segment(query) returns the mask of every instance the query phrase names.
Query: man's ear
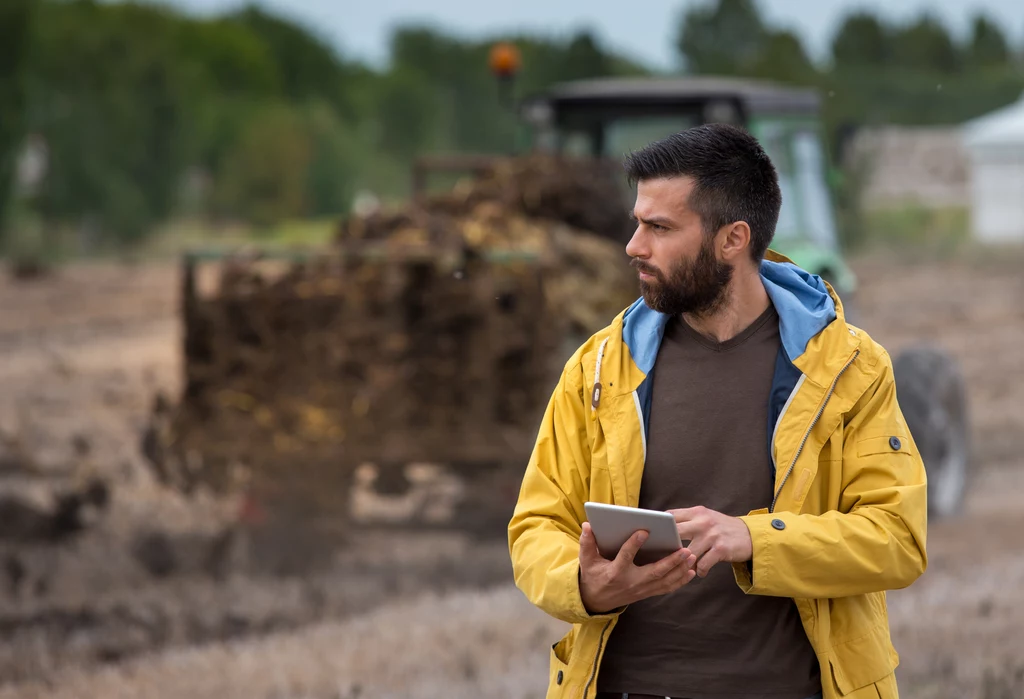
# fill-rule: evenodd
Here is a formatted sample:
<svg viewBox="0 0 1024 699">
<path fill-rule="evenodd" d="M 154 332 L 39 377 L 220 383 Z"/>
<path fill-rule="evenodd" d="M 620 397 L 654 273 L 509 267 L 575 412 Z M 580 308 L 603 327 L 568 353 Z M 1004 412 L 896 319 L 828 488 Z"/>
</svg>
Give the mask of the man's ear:
<svg viewBox="0 0 1024 699">
<path fill-rule="evenodd" d="M 720 230 L 719 235 L 720 240 L 719 247 L 719 253 L 724 261 L 732 262 L 748 255 L 751 239 L 751 233 L 749 225 L 743 221 L 739 221 L 727 225 Z"/>
</svg>

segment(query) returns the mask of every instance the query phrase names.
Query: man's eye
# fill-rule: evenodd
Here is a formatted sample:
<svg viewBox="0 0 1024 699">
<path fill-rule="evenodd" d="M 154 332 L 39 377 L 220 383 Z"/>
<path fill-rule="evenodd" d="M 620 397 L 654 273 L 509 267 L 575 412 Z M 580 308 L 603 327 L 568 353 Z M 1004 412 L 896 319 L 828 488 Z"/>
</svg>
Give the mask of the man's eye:
<svg viewBox="0 0 1024 699">
<path fill-rule="evenodd" d="M 653 230 L 660 232 L 668 229 L 664 226 L 659 224 L 652 223 L 650 225 Z"/>
</svg>

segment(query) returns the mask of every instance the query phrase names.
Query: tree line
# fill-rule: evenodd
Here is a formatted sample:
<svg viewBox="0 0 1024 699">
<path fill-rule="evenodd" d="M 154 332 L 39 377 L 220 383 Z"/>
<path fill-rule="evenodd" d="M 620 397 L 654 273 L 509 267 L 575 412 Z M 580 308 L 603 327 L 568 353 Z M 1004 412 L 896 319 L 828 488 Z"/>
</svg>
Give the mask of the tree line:
<svg viewBox="0 0 1024 699">
<path fill-rule="evenodd" d="M 588 32 L 557 38 L 519 35 L 470 39 L 419 26 L 403 26 L 392 34 L 386 67 L 374 68 L 347 57 L 313 31 L 254 6 L 211 18 L 196 18 L 159 5 L 91 0 L 7 0 L 0 4 L 0 232 L 13 230 L 26 215 L 56 226 L 76 227 L 116 244 L 140 240 L 158 222 L 180 216 L 244 221 L 261 227 L 288 218 L 343 214 L 361 189 L 386 197 L 405 195 L 412 157 L 421 152 L 506 152 L 522 145 L 517 117 L 488 66 L 488 53 L 495 40 L 513 41 L 522 55 L 522 68 L 513 87 L 517 98 L 561 81 L 600 76 L 652 75 L 656 71 L 607 48 Z M 967 37 L 958 40 L 930 14 L 896 25 L 862 10 L 847 16 L 833 37 L 826 62 L 811 61 L 798 34 L 768 24 L 754 0 L 712 0 L 680 14 L 676 42 L 680 73 L 750 76 L 816 87 L 825 95 L 825 119 L 831 133 L 870 123 L 954 124 L 1015 100 L 1024 88 L 1021 55 L 994 21 L 978 14 Z M 38 177 L 27 177 L 26 154 L 34 151 L 44 166 Z"/>
</svg>

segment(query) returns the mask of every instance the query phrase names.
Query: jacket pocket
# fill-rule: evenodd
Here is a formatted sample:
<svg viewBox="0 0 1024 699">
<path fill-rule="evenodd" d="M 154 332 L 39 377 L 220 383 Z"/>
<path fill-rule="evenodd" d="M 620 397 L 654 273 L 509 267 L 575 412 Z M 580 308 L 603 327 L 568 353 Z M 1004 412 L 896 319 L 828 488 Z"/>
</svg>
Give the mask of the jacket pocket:
<svg viewBox="0 0 1024 699">
<path fill-rule="evenodd" d="M 879 699 L 898 699 L 898 690 L 895 675 L 896 674 L 892 673 L 874 684 L 875 688 L 878 695 Z"/>
<path fill-rule="evenodd" d="M 552 652 L 555 658 L 563 664 L 568 665 L 570 661 L 575 639 L 576 631 L 575 627 L 567 632 L 559 641 L 552 646 Z"/>
<path fill-rule="evenodd" d="M 868 684 L 855 690 L 851 693 L 843 695 L 842 699 L 898 699 L 898 693 L 895 675 L 891 672 L 888 676 L 877 682 Z"/>
<path fill-rule="evenodd" d="M 897 657 L 891 646 L 888 629 L 885 625 L 880 625 L 866 635 L 833 646 L 829 654 L 829 661 L 836 686 L 844 697 L 866 687 L 877 685 L 884 686 L 884 680 L 893 673 L 898 663 Z M 871 692 L 862 695 L 873 697 Z M 854 696 L 861 697 L 860 692 Z"/>
<path fill-rule="evenodd" d="M 549 673 L 548 696 L 553 697 L 569 696 L 567 692 L 569 679 L 569 665 L 575 638 L 575 629 L 571 629 L 561 640 L 552 645 L 549 660 Z"/>
</svg>

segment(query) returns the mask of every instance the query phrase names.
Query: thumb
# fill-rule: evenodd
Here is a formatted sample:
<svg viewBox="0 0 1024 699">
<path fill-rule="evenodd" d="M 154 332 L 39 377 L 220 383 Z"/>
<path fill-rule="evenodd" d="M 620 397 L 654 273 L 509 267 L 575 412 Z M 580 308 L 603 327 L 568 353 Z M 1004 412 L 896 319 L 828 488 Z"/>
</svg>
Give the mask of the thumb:
<svg viewBox="0 0 1024 699">
<path fill-rule="evenodd" d="M 600 555 L 595 537 L 588 521 L 582 524 L 582 531 L 580 539 L 580 551 L 579 556 L 581 562 L 590 562 L 596 560 Z"/>
</svg>

